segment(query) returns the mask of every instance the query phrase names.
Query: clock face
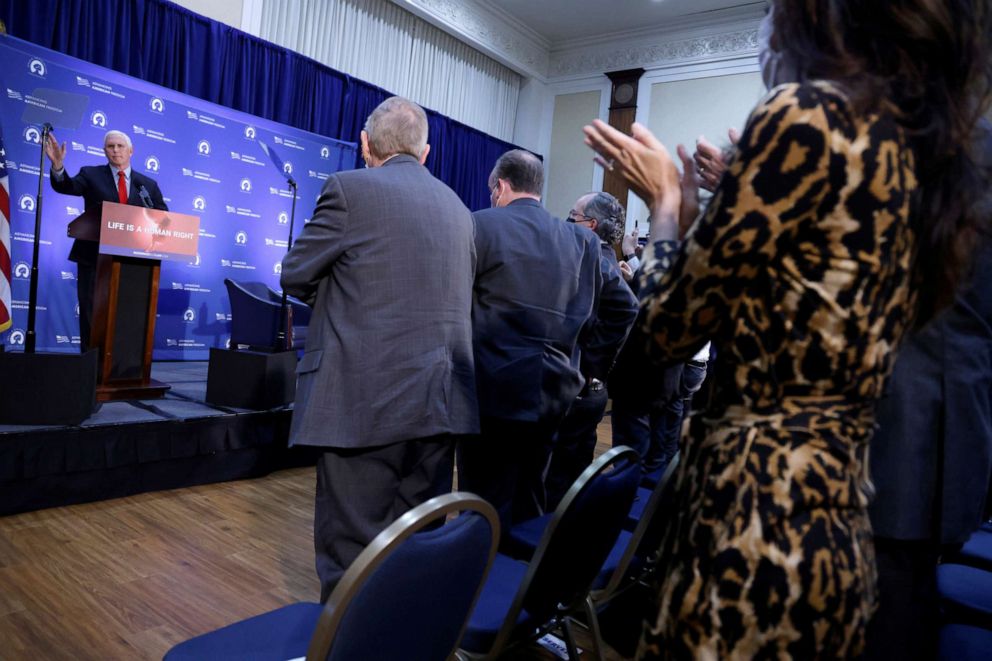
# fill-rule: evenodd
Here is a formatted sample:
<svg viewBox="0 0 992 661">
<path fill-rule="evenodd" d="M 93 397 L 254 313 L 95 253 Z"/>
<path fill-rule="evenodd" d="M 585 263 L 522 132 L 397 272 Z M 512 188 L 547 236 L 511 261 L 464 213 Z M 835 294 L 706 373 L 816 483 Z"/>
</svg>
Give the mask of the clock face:
<svg viewBox="0 0 992 661">
<path fill-rule="evenodd" d="M 614 92 L 614 99 L 616 103 L 623 104 L 630 103 L 634 96 L 634 86 L 628 83 L 623 83 L 616 86 Z"/>
</svg>

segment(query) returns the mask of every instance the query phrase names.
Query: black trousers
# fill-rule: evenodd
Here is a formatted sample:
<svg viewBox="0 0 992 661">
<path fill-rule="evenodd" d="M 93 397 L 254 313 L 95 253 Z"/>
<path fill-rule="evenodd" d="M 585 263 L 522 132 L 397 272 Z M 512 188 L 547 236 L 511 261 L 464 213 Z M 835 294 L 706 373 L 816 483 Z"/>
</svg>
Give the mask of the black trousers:
<svg viewBox="0 0 992 661">
<path fill-rule="evenodd" d="M 481 433 L 479 437 L 467 438 L 460 443 L 458 459 L 458 490 L 477 494 L 492 504 L 499 514 L 502 538 L 508 538 L 507 532 L 512 523 L 527 520 L 545 513 L 546 501 L 544 481 L 551 454 L 552 441 L 558 424 L 516 421 L 484 417 L 480 421 Z"/>
<path fill-rule="evenodd" d="M 878 608 L 868 626 L 865 659 L 882 661 L 890 659 L 911 660 L 933 660 L 936 656 L 939 621 L 936 581 L 936 570 L 942 547 L 931 540 L 900 540 L 876 537 L 874 541 L 878 579 Z"/>
<path fill-rule="evenodd" d="M 370 448 L 356 449 L 329 448 L 318 461 L 314 524 L 314 538 L 317 573 L 321 583 L 321 603 L 325 602 L 347 569 L 367 545 L 384 529 L 412 508 L 434 497 L 452 491 L 455 436 L 446 434 Z"/>
<path fill-rule="evenodd" d="M 573 483 L 589 465 L 593 461 L 597 439 L 597 428 L 604 416 L 608 401 L 607 389 L 585 391 L 574 400 L 557 431 L 545 482 L 546 488 L 546 510 L 550 511 L 555 509 Z"/>
<path fill-rule="evenodd" d="M 88 263 L 77 263 L 77 295 L 79 307 L 80 351 L 84 353 L 88 350 L 90 345 L 91 329 L 94 301 L 94 292 L 96 273 L 96 266 Z"/>
</svg>

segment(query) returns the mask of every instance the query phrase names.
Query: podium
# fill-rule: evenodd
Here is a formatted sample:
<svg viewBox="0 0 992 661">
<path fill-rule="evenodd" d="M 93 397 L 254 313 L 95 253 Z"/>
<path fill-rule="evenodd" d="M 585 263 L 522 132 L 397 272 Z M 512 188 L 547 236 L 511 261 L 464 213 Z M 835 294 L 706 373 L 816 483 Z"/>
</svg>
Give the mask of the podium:
<svg viewBox="0 0 992 661">
<path fill-rule="evenodd" d="M 159 288 L 160 266 L 163 259 L 192 261 L 196 257 L 199 217 L 141 207 L 104 202 L 102 207 L 89 210 L 68 224 L 68 235 L 72 238 L 99 242 L 99 255 L 97 263 L 90 347 L 98 351 L 97 401 L 161 398 L 171 386 L 150 378 Z"/>
</svg>

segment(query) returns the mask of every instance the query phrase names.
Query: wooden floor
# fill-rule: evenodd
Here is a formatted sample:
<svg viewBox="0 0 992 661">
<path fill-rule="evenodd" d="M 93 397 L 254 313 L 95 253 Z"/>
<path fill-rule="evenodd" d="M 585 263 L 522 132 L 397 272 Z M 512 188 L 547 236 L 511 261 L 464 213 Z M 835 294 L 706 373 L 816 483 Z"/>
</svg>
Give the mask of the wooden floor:
<svg viewBox="0 0 992 661">
<path fill-rule="evenodd" d="M 297 601 L 315 601 L 319 598 L 312 539 L 314 472 L 312 467 L 285 471 L 262 478 L 162 492 L 0 518 L 0 660 L 39 659 L 160 659 L 172 645 L 223 625 Z M 600 427 L 599 451 L 608 446 L 609 418 Z M 551 654 L 535 648 L 517 658 L 551 659 Z"/>
</svg>

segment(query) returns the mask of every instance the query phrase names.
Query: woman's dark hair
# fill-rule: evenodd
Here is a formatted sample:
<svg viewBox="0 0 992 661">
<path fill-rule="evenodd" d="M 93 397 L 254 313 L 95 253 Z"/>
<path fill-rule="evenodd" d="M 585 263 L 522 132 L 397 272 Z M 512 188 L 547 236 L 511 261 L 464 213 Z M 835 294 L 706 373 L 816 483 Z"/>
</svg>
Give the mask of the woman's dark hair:
<svg viewBox="0 0 992 661">
<path fill-rule="evenodd" d="M 774 0 L 773 46 L 796 64 L 806 79 L 827 79 L 844 88 L 859 113 L 878 112 L 890 116 L 903 127 L 913 151 L 919 188 L 916 208 L 919 236 L 914 272 L 919 286 L 917 323 L 923 323 L 952 299 L 958 283 L 968 274 L 972 249 L 989 220 L 980 210 L 982 198 L 989 193 L 989 172 L 981 150 L 986 149 L 977 124 L 988 107 L 992 78 L 988 42 L 992 25 L 990 0 Z"/>
</svg>

